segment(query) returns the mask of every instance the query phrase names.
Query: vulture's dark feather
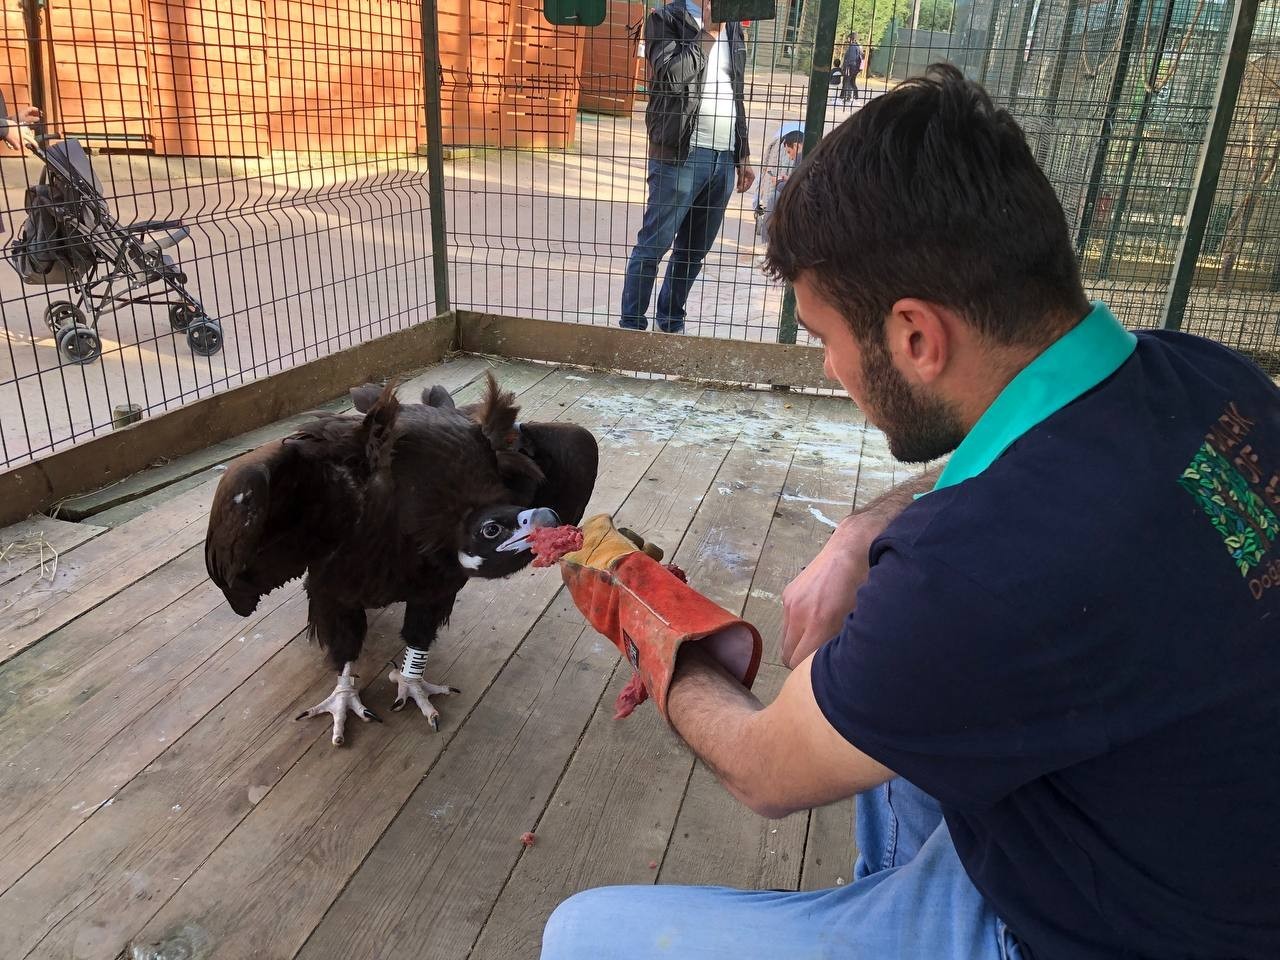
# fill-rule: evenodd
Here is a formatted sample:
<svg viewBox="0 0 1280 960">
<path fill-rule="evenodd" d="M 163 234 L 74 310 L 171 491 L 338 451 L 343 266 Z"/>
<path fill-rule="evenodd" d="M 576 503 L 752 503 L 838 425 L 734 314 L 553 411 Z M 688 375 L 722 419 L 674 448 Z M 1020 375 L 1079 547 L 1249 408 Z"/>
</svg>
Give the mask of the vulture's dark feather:
<svg viewBox="0 0 1280 960">
<path fill-rule="evenodd" d="M 493 528 L 508 533 L 534 508 L 553 509 L 562 523 L 580 522 L 598 472 L 596 443 L 589 431 L 568 423 L 517 424 L 518 405 L 490 376 L 483 401 L 457 409 L 443 387 L 425 391 L 422 404 L 401 404 L 393 386 L 362 385 L 350 392 L 359 415 L 321 414 L 284 439 L 259 447 L 230 464 L 215 493 L 206 542 L 207 571 L 239 615 L 249 615 L 266 593 L 306 573 L 310 625 L 338 668 L 358 655 L 364 632 L 364 609 L 407 602 L 404 636 L 409 645 L 426 649 L 451 609 L 455 595 L 469 577 L 501 577 L 524 567 L 532 557 L 526 549 L 497 552 Z"/>
</svg>

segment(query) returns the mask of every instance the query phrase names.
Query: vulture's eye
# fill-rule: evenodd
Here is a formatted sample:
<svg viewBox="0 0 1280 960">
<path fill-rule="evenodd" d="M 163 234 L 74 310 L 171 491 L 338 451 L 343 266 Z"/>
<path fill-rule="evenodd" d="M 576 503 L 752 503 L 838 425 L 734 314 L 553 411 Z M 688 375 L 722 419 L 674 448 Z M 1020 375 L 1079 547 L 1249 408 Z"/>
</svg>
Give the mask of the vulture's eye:
<svg viewBox="0 0 1280 960">
<path fill-rule="evenodd" d="M 493 540 L 501 536 L 503 529 L 498 522 L 490 520 L 485 522 L 480 529 L 481 535 L 488 540 Z"/>
</svg>

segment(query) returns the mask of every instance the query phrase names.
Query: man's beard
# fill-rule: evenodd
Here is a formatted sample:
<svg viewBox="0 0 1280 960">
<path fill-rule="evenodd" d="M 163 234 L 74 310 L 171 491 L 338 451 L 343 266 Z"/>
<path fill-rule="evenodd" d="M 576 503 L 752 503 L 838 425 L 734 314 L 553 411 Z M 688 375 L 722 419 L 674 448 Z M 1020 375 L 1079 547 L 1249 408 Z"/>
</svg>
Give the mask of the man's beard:
<svg viewBox="0 0 1280 960">
<path fill-rule="evenodd" d="M 886 434 L 891 454 L 900 461 L 910 463 L 927 463 L 953 451 L 963 439 L 966 433 L 952 405 L 942 399 L 930 396 L 911 386 L 893 364 L 891 357 L 882 340 L 874 339 L 870 344 L 863 344 L 862 372 L 866 403 L 876 417 L 876 425 Z"/>
</svg>

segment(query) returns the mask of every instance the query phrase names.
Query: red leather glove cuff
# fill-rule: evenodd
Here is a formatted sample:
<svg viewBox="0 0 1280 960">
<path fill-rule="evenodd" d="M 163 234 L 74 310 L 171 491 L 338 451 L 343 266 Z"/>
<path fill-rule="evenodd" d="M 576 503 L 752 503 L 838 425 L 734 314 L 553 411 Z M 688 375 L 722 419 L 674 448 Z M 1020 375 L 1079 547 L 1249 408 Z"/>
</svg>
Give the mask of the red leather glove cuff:
<svg viewBox="0 0 1280 960">
<path fill-rule="evenodd" d="M 608 572 L 569 563 L 562 564 L 562 575 L 578 607 L 594 627 L 613 642 L 641 675 L 660 712 L 666 716 L 666 701 L 680 645 L 689 641 L 702 641 L 709 653 L 749 689 L 755 678 L 762 654 L 762 642 L 755 628 L 688 586 L 647 555 L 637 552 L 624 556 Z"/>
</svg>

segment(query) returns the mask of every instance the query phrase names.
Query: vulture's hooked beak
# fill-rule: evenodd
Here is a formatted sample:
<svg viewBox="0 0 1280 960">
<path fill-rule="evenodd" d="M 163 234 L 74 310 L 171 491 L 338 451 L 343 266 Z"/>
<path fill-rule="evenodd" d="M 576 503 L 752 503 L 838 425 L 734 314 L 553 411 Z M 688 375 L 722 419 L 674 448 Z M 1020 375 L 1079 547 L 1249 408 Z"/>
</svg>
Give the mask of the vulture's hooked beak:
<svg viewBox="0 0 1280 960">
<path fill-rule="evenodd" d="M 551 528 L 561 526 L 561 521 L 555 511 L 548 508 L 536 508 L 522 511 L 517 516 L 517 528 L 515 533 L 495 549 L 500 552 L 522 551 L 529 548 L 528 538 L 531 531 L 540 528 Z"/>
</svg>

